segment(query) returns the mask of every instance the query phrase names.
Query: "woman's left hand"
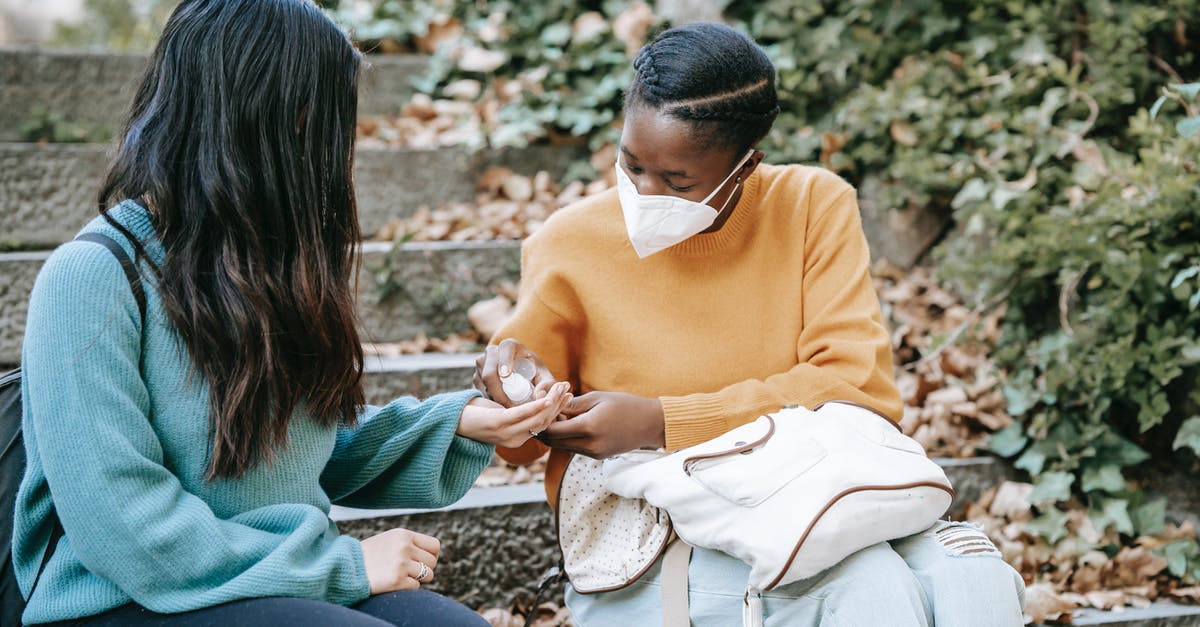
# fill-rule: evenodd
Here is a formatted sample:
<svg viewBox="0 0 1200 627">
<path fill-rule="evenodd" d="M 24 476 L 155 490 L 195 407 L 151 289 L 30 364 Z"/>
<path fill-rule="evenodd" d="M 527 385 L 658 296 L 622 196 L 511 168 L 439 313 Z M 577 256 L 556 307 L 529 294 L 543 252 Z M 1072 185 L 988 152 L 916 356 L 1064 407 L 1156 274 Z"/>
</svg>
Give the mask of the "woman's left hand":
<svg viewBox="0 0 1200 627">
<path fill-rule="evenodd" d="M 605 458 L 639 448 L 659 448 L 665 446 L 665 424 L 661 400 L 614 392 L 590 392 L 569 401 L 562 412 L 567 419 L 558 421 L 548 426 L 538 439 L 552 447 L 598 459 Z"/>
<path fill-rule="evenodd" d="M 493 401 L 482 398 L 474 398 L 464 407 L 456 433 L 461 436 L 490 444 L 511 448 L 519 447 L 532 437 L 538 434 L 556 419 L 572 398 L 569 383 L 560 382 L 553 385 L 544 397 L 507 409 Z"/>
</svg>

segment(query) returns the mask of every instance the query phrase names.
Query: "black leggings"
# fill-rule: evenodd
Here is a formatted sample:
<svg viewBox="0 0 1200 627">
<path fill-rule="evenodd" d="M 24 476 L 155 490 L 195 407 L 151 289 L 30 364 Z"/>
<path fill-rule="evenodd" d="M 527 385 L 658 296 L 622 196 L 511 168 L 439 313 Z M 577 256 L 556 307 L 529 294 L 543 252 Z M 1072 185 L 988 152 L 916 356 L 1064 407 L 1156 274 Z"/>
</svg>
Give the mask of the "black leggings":
<svg viewBox="0 0 1200 627">
<path fill-rule="evenodd" d="M 489 623 L 478 614 L 457 602 L 435 593 L 424 590 L 405 590 L 374 596 L 352 607 L 305 599 L 280 597 L 248 599 L 179 614 L 157 614 L 133 602 L 101 614 L 81 619 L 49 624 L 54 626 L 71 627 L 207 627 L 268 626 L 277 625 L 291 627 L 388 627 L 392 626 L 411 627 L 441 626 L 452 627 L 488 627 Z"/>
</svg>

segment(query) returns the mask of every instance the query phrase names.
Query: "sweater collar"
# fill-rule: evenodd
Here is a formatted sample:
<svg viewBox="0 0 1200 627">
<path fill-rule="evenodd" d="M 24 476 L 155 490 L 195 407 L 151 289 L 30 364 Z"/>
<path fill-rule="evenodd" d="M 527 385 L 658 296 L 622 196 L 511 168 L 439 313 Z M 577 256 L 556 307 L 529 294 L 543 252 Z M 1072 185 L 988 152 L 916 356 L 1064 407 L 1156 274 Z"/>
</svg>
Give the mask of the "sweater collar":
<svg viewBox="0 0 1200 627">
<path fill-rule="evenodd" d="M 666 254 L 677 256 L 687 256 L 706 255 L 719 252 L 742 239 L 747 231 L 753 228 L 754 208 L 758 204 L 761 178 L 761 164 L 746 180 L 740 198 L 731 215 L 720 229 L 711 233 L 701 233 L 663 251 Z"/>
<path fill-rule="evenodd" d="M 139 203 L 131 199 L 120 203 L 109 210 L 109 215 L 118 223 L 125 227 L 141 242 L 147 253 L 156 263 L 163 263 L 163 249 L 158 239 L 152 216 L 149 211 Z"/>
</svg>

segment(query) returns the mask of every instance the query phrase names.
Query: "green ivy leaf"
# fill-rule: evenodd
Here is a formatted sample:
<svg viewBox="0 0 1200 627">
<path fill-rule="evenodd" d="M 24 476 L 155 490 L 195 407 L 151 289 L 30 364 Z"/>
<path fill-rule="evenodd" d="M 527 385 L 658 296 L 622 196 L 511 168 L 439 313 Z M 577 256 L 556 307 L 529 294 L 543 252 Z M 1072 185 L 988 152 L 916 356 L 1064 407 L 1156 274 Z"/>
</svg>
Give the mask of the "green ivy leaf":
<svg viewBox="0 0 1200 627">
<path fill-rule="evenodd" d="M 1169 572 L 1176 577 L 1182 577 L 1188 572 L 1188 561 L 1200 559 L 1200 548 L 1194 540 L 1179 540 L 1166 545 L 1162 549 L 1162 556 L 1166 559 Z"/>
<path fill-rule="evenodd" d="M 1029 440 L 1024 434 L 1024 425 L 1015 422 L 991 434 L 987 441 L 987 448 L 998 455 L 1004 457 L 1010 457 L 1021 451 Z"/>
<path fill-rule="evenodd" d="M 1165 527 L 1165 499 L 1159 498 L 1134 508 L 1131 515 L 1136 532 L 1143 535 L 1155 535 L 1161 533 Z"/>
<path fill-rule="evenodd" d="M 1045 473 L 1038 478 L 1034 488 L 1029 497 L 1029 501 L 1035 505 L 1047 502 L 1055 502 L 1067 500 L 1070 496 L 1071 488 L 1075 478 L 1073 474 L 1066 472 L 1057 471 Z"/>
<path fill-rule="evenodd" d="M 1176 129 L 1179 134 L 1186 138 L 1189 138 L 1200 133 L 1200 116 L 1182 119 L 1176 125 Z"/>
<path fill-rule="evenodd" d="M 1182 423 L 1175 437 L 1171 449 L 1176 450 L 1186 447 L 1190 448 L 1195 454 L 1200 455 L 1200 414 L 1189 418 Z"/>
<path fill-rule="evenodd" d="M 1046 455 L 1039 447 L 1035 446 L 1026 450 L 1014 463 L 1014 467 L 1024 470 L 1034 476 L 1040 474 L 1044 466 L 1046 459 Z"/>
<path fill-rule="evenodd" d="M 1009 413 L 1014 416 L 1020 416 L 1025 414 L 1036 403 L 1037 397 L 1036 391 L 1025 387 L 1018 387 L 1007 383 L 1002 386 L 1002 391 L 1006 401 L 1006 406 Z"/>
<path fill-rule="evenodd" d="M 1160 110 L 1164 103 L 1169 99 L 1165 95 L 1159 97 L 1152 106 L 1149 111 L 1149 115 L 1151 119 L 1154 119 Z"/>
<path fill-rule="evenodd" d="M 1114 464 L 1106 464 L 1099 466 L 1088 466 L 1083 470 L 1081 487 L 1084 492 L 1089 492 L 1100 490 L 1111 493 L 1121 491 L 1125 486 L 1125 480 L 1121 472 L 1120 467 Z"/>
<path fill-rule="evenodd" d="M 1101 506 L 1099 510 L 1094 507 L 1089 509 L 1088 515 L 1096 529 L 1102 532 L 1111 525 L 1115 527 L 1118 532 L 1129 535 L 1134 534 L 1134 526 L 1128 510 L 1128 501 L 1124 499 L 1114 499 L 1100 499 Z"/>
<path fill-rule="evenodd" d="M 1170 83 L 1169 88 L 1177 92 L 1189 100 L 1195 100 L 1200 93 L 1200 82 L 1195 82 L 1191 83 L 1171 84 Z"/>
<path fill-rule="evenodd" d="M 1027 524 L 1026 528 L 1045 539 L 1049 544 L 1053 545 L 1067 535 L 1067 515 L 1056 507 L 1050 507 L 1043 513 Z"/>
<path fill-rule="evenodd" d="M 1187 279 L 1197 276 L 1200 272 L 1200 266 L 1190 266 L 1178 272 L 1173 278 L 1169 285 L 1172 290 L 1182 285 Z"/>
</svg>

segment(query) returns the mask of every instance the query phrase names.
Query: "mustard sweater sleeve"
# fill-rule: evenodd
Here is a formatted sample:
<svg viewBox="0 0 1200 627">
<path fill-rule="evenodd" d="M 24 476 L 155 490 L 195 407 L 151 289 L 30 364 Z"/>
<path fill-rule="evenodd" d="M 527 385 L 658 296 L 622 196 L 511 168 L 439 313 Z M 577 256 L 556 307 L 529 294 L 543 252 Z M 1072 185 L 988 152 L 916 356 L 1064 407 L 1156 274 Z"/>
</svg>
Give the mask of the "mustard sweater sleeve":
<svg viewBox="0 0 1200 627">
<path fill-rule="evenodd" d="M 797 366 L 761 380 L 751 379 L 732 384 L 716 392 L 662 397 L 668 451 L 700 443 L 785 406 L 796 404 L 810 408 L 831 400 L 847 400 L 869 406 L 898 421 L 903 407 L 893 379 L 890 339 L 883 324 L 878 299 L 869 274 L 870 257 L 853 189 L 845 189 L 823 207 L 813 208 L 804 243 L 803 329 L 797 340 Z"/>
</svg>

